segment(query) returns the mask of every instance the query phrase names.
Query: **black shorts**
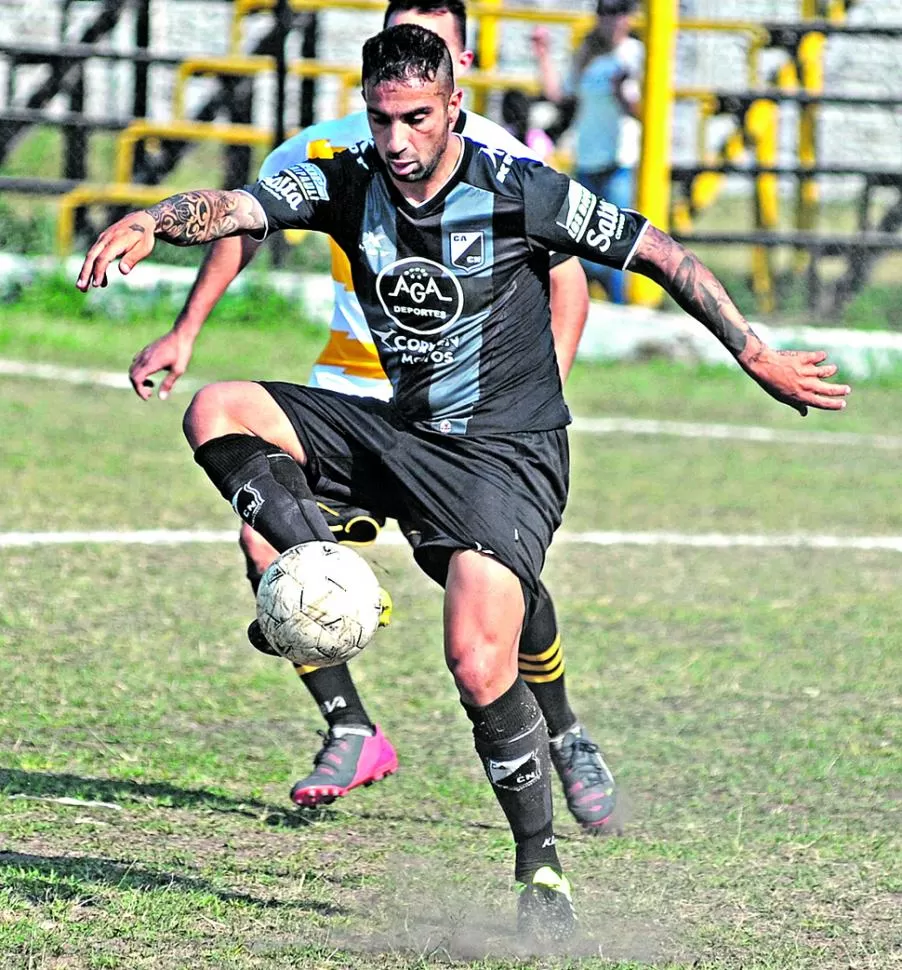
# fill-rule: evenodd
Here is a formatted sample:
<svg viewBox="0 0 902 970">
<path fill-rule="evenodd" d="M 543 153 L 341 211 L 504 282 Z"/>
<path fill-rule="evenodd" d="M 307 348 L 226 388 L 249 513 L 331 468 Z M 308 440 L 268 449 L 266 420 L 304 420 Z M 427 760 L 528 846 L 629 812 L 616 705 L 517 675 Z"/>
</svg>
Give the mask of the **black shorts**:
<svg viewBox="0 0 902 970">
<path fill-rule="evenodd" d="M 441 434 L 414 429 L 404 422 L 391 403 L 281 382 L 260 382 L 291 421 L 307 457 L 306 475 L 316 495 L 336 498 L 402 521 L 420 568 L 443 585 L 451 552 L 456 549 L 473 549 L 495 556 L 520 578 L 529 594 L 535 594 L 549 544 L 562 519 L 569 481 L 569 453 L 566 429 L 467 436 Z"/>
</svg>

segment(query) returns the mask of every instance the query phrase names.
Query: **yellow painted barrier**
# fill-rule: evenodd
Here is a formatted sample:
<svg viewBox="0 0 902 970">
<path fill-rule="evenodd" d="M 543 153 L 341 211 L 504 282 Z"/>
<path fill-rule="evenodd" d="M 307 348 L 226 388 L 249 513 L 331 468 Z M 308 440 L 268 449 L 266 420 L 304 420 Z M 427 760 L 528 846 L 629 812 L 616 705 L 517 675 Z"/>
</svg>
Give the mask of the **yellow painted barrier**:
<svg viewBox="0 0 902 970">
<path fill-rule="evenodd" d="M 276 72 L 276 58 L 264 55 L 201 57 L 187 59 L 180 64 L 176 72 L 173 95 L 173 114 L 176 119 L 185 119 L 185 90 L 188 80 L 194 76 L 214 75 L 237 76 L 252 76 Z M 305 77 L 336 76 L 341 84 L 342 97 L 360 85 L 360 67 L 317 60 L 302 60 L 287 63 L 287 71 L 290 76 Z M 340 104 L 340 113 L 347 113 L 348 106 L 342 112 Z"/>
<path fill-rule="evenodd" d="M 760 167 L 772 167 L 778 164 L 778 120 L 779 110 L 776 102 L 763 100 L 753 102 L 746 115 L 746 128 L 754 142 L 756 161 Z M 762 311 L 772 312 L 775 305 L 773 254 L 770 247 L 754 246 L 752 253 L 752 287 Z M 778 177 L 772 173 L 758 174 L 755 180 L 757 217 L 757 228 L 772 231 L 779 227 L 779 194 Z"/>
<path fill-rule="evenodd" d="M 646 75 L 642 101 L 642 144 L 637 186 L 637 208 L 650 219 L 653 224 L 666 231 L 669 227 L 671 136 L 671 124 L 674 99 L 674 58 L 677 21 L 677 0 L 647 0 Z M 629 295 L 632 302 L 647 306 L 658 306 L 663 295 L 659 287 L 646 277 L 634 276 L 629 279 Z"/>
<path fill-rule="evenodd" d="M 138 142 L 153 138 L 187 141 L 210 141 L 228 145 L 271 146 L 273 137 L 271 131 L 247 125 L 232 125 L 179 120 L 168 122 L 140 120 L 131 123 L 118 137 L 116 145 L 115 178 L 117 183 L 129 184 L 133 173 L 135 146 Z"/>
<path fill-rule="evenodd" d="M 800 41 L 797 56 L 799 62 L 801 83 L 806 93 L 819 94 L 824 90 L 823 56 L 826 39 L 822 33 L 811 32 L 805 35 Z M 814 168 L 817 164 L 817 128 L 818 106 L 814 104 L 803 104 L 799 110 L 798 155 L 800 163 L 804 166 Z M 816 227 L 819 198 L 818 184 L 815 178 L 800 179 L 798 187 L 797 216 L 796 224 L 798 229 L 810 229 Z M 800 252 L 797 259 L 797 266 L 801 269 L 807 261 L 807 254 Z"/>
<path fill-rule="evenodd" d="M 114 183 L 116 184 L 83 184 L 60 198 L 57 228 L 57 249 L 60 256 L 68 256 L 72 251 L 74 235 L 75 215 L 79 208 L 92 204 L 123 205 L 135 204 L 144 207 L 150 206 L 173 194 L 176 190 L 162 186 L 152 186 Z"/>
</svg>

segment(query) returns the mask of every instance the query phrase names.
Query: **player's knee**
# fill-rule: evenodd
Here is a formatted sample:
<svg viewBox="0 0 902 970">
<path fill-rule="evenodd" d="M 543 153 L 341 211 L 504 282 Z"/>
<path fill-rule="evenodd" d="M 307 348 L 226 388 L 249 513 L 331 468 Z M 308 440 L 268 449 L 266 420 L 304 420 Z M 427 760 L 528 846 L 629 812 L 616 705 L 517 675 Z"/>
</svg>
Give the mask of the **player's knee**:
<svg viewBox="0 0 902 970">
<path fill-rule="evenodd" d="M 446 662 L 461 696 L 465 702 L 481 706 L 490 703 L 503 693 L 517 676 L 516 660 L 508 649 L 501 649 L 498 645 L 486 644 L 477 646 L 471 644 L 462 649 L 449 648 L 446 652 Z"/>
<path fill-rule="evenodd" d="M 292 452 L 296 458 L 293 435 L 286 417 L 267 392 L 258 383 L 247 381 L 226 381 L 206 385 L 195 393 L 183 417 L 183 432 L 194 449 L 210 440 L 232 434 L 241 434 L 257 436 L 280 447 L 286 437 L 289 441 L 287 450 Z"/>
<path fill-rule="evenodd" d="M 203 387 L 195 393 L 184 415 L 182 425 L 183 432 L 189 443 L 194 448 L 213 438 L 221 436 L 234 430 L 227 418 L 227 397 L 221 384 L 211 384 Z"/>
</svg>

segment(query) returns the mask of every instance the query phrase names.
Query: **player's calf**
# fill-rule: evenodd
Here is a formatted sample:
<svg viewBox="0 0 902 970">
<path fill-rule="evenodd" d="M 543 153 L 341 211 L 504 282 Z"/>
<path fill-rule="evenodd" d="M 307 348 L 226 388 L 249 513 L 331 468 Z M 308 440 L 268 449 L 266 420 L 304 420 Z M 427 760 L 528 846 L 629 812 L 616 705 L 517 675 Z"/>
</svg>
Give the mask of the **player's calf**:
<svg viewBox="0 0 902 970">
<path fill-rule="evenodd" d="M 194 458 L 241 518 L 257 531 L 279 552 L 301 543 L 315 540 L 334 542 L 333 537 L 317 507 L 302 469 L 286 452 L 258 437 L 240 434 L 228 434 L 202 443 L 195 452 Z M 290 487 L 282 483 L 290 477 Z M 278 478 L 273 468 L 278 466 Z"/>
</svg>

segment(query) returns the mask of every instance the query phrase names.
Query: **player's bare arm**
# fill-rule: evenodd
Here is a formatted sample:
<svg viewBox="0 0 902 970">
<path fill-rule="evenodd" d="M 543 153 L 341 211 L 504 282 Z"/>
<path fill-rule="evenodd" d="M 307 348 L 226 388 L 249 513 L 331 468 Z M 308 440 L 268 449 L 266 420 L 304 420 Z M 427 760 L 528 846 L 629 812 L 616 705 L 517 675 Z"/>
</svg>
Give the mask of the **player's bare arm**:
<svg viewBox="0 0 902 970">
<path fill-rule="evenodd" d="M 136 393 L 143 400 L 148 400 L 153 393 L 155 383 L 151 376 L 161 372 L 167 372 L 159 385 L 158 395 L 161 400 L 165 400 L 175 384 L 188 368 L 197 336 L 214 308 L 231 283 L 253 258 L 262 243 L 247 236 L 221 238 L 210 245 L 191 291 L 171 330 L 149 343 L 136 354 L 129 369 L 129 378 Z"/>
<path fill-rule="evenodd" d="M 183 193 L 168 198 L 146 210 L 156 223 L 155 235 L 175 245 L 185 246 L 208 242 L 226 236 L 262 229 L 265 225 L 259 205 L 247 193 L 221 190 L 202 190 Z"/>
<path fill-rule="evenodd" d="M 589 300 L 586 278 L 578 259 L 572 257 L 550 269 L 550 292 L 551 324 L 555 350 L 562 382 L 566 380 L 574 361 L 587 319 Z"/>
<path fill-rule="evenodd" d="M 131 213 L 104 231 L 88 251 L 76 284 L 81 289 L 107 285 L 106 272 L 110 263 L 120 257 L 120 271 L 125 275 L 151 252 L 156 238 L 181 246 L 195 245 L 242 233 L 258 232 L 265 228 L 265 217 L 259 203 L 249 195 L 240 191 L 199 190 L 176 194 L 147 209 Z"/>
<path fill-rule="evenodd" d="M 851 390 L 848 385 L 828 383 L 826 379 L 836 375 L 837 365 L 823 363 L 827 355 L 822 351 L 776 351 L 762 342 L 742 315 L 713 273 L 689 250 L 661 230 L 648 226 L 628 267 L 654 280 L 688 313 L 709 329 L 733 355 L 748 374 L 773 397 L 805 415 L 809 406 L 829 410 L 839 410 L 845 407 L 845 398 Z"/>
</svg>

